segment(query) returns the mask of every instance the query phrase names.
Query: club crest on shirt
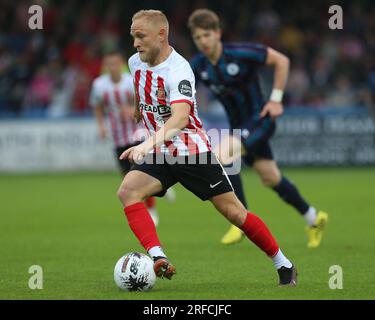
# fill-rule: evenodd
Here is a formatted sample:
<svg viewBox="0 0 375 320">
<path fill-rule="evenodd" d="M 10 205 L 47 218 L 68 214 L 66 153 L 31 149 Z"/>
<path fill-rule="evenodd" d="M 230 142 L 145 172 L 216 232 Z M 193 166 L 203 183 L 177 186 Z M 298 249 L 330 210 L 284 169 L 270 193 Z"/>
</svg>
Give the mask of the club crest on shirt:
<svg viewBox="0 0 375 320">
<path fill-rule="evenodd" d="M 207 80 L 208 78 L 208 72 L 206 71 L 202 71 L 200 75 L 203 80 Z"/>
<path fill-rule="evenodd" d="M 160 88 L 159 87 L 156 91 L 156 96 L 158 100 L 166 100 L 166 91 L 164 89 Z"/>
<path fill-rule="evenodd" d="M 229 63 L 226 68 L 229 75 L 234 76 L 238 74 L 240 69 L 238 65 L 235 63 Z"/>
<path fill-rule="evenodd" d="M 241 134 L 241 135 L 243 139 L 247 139 L 249 137 L 250 133 L 250 132 L 249 130 L 245 128 L 246 129 L 242 129 Z"/>
</svg>

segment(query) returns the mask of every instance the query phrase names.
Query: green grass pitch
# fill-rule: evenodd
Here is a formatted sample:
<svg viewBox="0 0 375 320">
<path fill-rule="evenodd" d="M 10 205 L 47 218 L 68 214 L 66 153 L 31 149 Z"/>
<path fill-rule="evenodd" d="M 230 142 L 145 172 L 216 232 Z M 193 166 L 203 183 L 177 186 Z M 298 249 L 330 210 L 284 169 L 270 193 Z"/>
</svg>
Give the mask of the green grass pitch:
<svg viewBox="0 0 375 320">
<path fill-rule="evenodd" d="M 129 229 L 115 192 L 121 180 L 117 173 L 73 173 L 42 175 L 0 175 L 1 212 L 0 217 L 0 299 L 187 299 L 375 299 L 375 228 L 375 168 L 350 169 L 287 169 L 283 172 L 297 185 L 304 196 L 313 204 L 329 213 L 330 220 L 321 247 L 317 249 L 307 249 L 304 228 L 304 220 L 289 206 L 285 204 L 271 191 L 263 187 L 253 172 L 245 170 L 242 174 L 248 200 L 252 210 L 266 222 L 276 237 L 284 253 L 292 259 L 299 271 L 299 282 L 296 288 L 278 288 L 276 272 L 271 261 L 256 247 L 246 239 L 237 245 L 223 246 L 218 242 L 229 225 L 214 209 L 209 202 L 202 202 L 179 185 L 176 186 L 178 201 L 172 205 L 163 199 L 158 200 L 158 208 L 161 218 L 158 233 L 167 254 L 176 267 L 178 273 L 172 281 L 159 279 L 151 292 L 122 293 L 113 283 L 113 268 L 118 258 L 127 252 L 136 251 L 145 252 Z M 30 290 L 27 283 L 32 275 L 27 271 L 31 265 L 40 265 L 43 269 L 43 290 Z M 343 270 L 343 289 L 331 290 L 328 284 L 330 276 L 329 269 L 331 265 L 340 265 Z"/>
</svg>

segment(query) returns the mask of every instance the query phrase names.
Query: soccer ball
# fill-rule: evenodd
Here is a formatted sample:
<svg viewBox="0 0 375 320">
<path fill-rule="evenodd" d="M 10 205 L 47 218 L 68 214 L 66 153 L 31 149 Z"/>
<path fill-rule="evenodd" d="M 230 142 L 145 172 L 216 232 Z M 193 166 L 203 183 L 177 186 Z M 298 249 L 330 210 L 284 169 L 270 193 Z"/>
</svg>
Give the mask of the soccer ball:
<svg viewBox="0 0 375 320">
<path fill-rule="evenodd" d="M 150 257 L 142 253 L 135 252 L 131 252 L 120 258 L 116 264 L 114 270 L 114 280 L 117 286 L 121 289 L 125 291 L 147 291 L 153 288 L 156 282 L 156 275 L 153 268 L 154 264 Z"/>
</svg>

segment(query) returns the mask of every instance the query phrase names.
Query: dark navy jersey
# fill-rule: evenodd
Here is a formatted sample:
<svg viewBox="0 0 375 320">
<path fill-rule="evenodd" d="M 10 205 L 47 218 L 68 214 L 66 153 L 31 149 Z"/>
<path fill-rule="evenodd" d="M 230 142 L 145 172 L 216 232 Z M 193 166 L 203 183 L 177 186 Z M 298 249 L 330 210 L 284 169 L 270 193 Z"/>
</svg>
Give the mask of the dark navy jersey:
<svg viewBox="0 0 375 320">
<path fill-rule="evenodd" d="M 219 60 L 216 65 L 212 65 L 208 59 L 202 54 L 198 54 L 192 59 L 191 64 L 197 82 L 201 81 L 213 92 L 216 97 L 223 105 L 227 113 L 229 122 L 232 128 L 251 127 L 258 126 L 260 119 L 260 113 L 265 103 L 260 87 L 258 71 L 259 67 L 265 64 L 267 56 L 267 47 L 259 44 L 247 43 L 235 43 L 231 44 L 223 44 L 223 52 Z"/>
</svg>

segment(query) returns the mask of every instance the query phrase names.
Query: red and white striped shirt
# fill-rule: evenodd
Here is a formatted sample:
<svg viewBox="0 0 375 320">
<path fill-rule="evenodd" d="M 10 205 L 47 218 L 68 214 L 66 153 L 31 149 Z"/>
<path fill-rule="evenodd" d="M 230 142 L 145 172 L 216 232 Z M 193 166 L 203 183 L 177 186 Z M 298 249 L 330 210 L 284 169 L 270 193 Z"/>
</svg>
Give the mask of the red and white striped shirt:
<svg viewBox="0 0 375 320">
<path fill-rule="evenodd" d="M 90 95 L 90 105 L 94 108 L 102 104 L 108 113 L 109 122 L 114 142 L 116 147 L 123 147 L 132 144 L 141 140 L 142 130 L 145 130 L 143 124 L 138 124 L 132 119 L 124 121 L 120 114 L 121 108 L 125 106 L 132 106 L 134 103 L 134 87 L 132 77 L 129 73 L 123 73 L 121 79 L 117 84 L 113 82 L 109 74 L 104 74 L 95 79 L 93 83 Z"/>
<path fill-rule="evenodd" d="M 191 106 L 188 125 L 179 133 L 152 152 L 160 152 L 175 156 L 183 156 L 211 151 L 209 139 L 198 116 L 197 105 L 195 95 L 195 78 L 192 70 L 188 62 L 179 54 L 174 49 L 167 59 L 158 65 L 153 67 L 148 66 L 148 64 L 141 61 L 137 53 L 130 57 L 128 65 L 133 77 L 136 90 L 137 98 L 139 102 L 144 125 L 151 135 L 161 128 L 171 115 L 171 105 L 175 103 L 186 102 Z"/>
</svg>

